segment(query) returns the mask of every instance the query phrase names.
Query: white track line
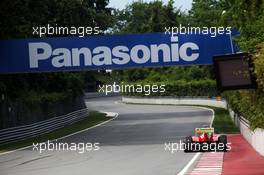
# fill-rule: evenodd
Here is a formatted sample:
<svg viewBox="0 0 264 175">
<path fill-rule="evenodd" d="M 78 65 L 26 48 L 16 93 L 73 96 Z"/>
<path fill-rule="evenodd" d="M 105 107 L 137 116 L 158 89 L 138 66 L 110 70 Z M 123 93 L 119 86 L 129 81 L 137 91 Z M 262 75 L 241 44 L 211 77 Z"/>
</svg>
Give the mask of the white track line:
<svg viewBox="0 0 264 175">
<path fill-rule="evenodd" d="M 213 175 L 221 175 L 222 173 L 223 159 L 224 153 L 222 152 L 211 152 L 207 153 L 203 153 L 195 168 L 194 168 L 190 174 L 191 175 L 206 175 L 204 174 Z M 207 109 L 211 111 L 212 111 L 213 115 L 210 125 L 211 128 L 214 120 L 215 114 L 214 110 L 209 108 L 204 107 L 200 107 L 198 108 Z"/>
<path fill-rule="evenodd" d="M 199 152 L 197 153 L 193 156 L 193 157 L 188 163 L 177 175 L 182 175 L 186 174 L 189 169 L 196 160 L 200 155 L 201 153 Z M 210 126 L 211 128 L 215 117 L 215 113 L 213 109 L 205 107 L 198 106 L 186 105 L 174 105 L 177 106 L 190 107 L 202 109 L 208 110 L 212 112 L 212 116 L 210 124 Z M 129 103 L 124 103 L 127 104 L 131 104 Z M 164 105 L 166 104 L 161 104 Z M 156 105 L 155 103 L 154 105 Z"/>
<path fill-rule="evenodd" d="M 188 163 L 177 175 L 182 175 L 186 174 L 186 173 L 192 165 L 200 155 L 202 153 L 198 152 L 200 153 L 196 153 L 193 157 Z"/>
<path fill-rule="evenodd" d="M 107 117 L 113 117 L 113 118 L 98 124 L 88 128 L 78 131 L 62 137 L 52 140 L 52 141 L 59 140 L 75 135 L 83 132 L 94 128 L 100 126 L 109 122 L 117 118 L 119 114 L 118 113 L 110 112 L 106 112 L 100 111 L 98 112 L 105 113 Z M 2 155 L 9 154 L 14 152 L 19 151 L 30 148 L 31 147 L 33 147 L 33 145 L 31 145 L 17 149 L 1 153 L 0 152 L 0 156 Z"/>
<path fill-rule="evenodd" d="M 200 155 L 201 153 L 199 152 L 194 155 L 194 156 L 188 163 L 177 175 L 182 175 L 186 174 L 189 169 L 196 160 Z M 193 107 L 207 110 L 211 111 L 213 113 L 212 118 L 210 124 L 210 126 L 211 128 L 215 117 L 215 113 L 213 109 L 205 107 L 191 106 L 186 106 L 189 107 Z"/>
</svg>

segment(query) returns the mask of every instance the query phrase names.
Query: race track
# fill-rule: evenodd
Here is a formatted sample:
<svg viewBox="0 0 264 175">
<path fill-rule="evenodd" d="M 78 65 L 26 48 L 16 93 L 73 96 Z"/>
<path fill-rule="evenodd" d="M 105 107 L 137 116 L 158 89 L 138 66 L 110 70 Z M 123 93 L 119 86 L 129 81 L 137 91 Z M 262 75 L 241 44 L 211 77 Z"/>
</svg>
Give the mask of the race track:
<svg viewBox="0 0 264 175">
<path fill-rule="evenodd" d="M 117 118 L 103 125 L 66 138 L 59 141 L 65 143 L 79 143 L 96 142 L 100 143 L 100 150 L 87 152 L 81 154 L 76 151 L 47 151 L 40 153 L 36 151 L 32 151 L 32 148 L 11 153 L 0 156 L 0 174 L 3 175 L 95 175 L 175 175 L 191 160 L 195 153 L 185 153 L 182 151 L 176 151 L 172 154 L 164 149 L 164 142 L 177 142 L 185 137 L 194 133 L 194 128 L 210 124 L 213 115 L 211 111 L 195 107 L 172 106 L 166 105 L 139 105 L 125 104 L 121 103 L 119 97 L 100 98 L 87 99 L 86 103 L 89 110 L 94 110 L 120 113 Z"/>
</svg>

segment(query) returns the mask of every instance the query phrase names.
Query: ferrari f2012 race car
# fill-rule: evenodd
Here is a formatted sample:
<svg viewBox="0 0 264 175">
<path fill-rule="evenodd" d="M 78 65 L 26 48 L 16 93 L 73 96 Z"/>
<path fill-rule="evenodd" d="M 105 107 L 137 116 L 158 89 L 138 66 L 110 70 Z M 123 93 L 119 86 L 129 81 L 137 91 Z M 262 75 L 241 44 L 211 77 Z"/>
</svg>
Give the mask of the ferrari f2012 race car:
<svg viewBox="0 0 264 175">
<path fill-rule="evenodd" d="M 184 151 L 186 152 L 197 151 L 226 151 L 228 146 L 227 140 L 227 136 L 226 135 L 222 135 L 214 134 L 214 128 L 196 128 L 195 131 L 196 135 L 194 136 L 190 136 L 186 137 L 184 141 L 185 145 Z"/>
</svg>

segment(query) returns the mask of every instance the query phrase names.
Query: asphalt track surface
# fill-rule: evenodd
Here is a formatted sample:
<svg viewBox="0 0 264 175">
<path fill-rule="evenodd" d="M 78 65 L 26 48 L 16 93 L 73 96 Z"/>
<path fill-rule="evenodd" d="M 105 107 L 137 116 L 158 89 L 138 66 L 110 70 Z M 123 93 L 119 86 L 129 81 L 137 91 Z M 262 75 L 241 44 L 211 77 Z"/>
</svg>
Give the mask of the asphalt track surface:
<svg viewBox="0 0 264 175">
<path fill-rule="evenodd" d="M 174 143 L 178 142 L 186 136 L 194 134 L 194 127 L 201 127 L 210 124 L 212 117 L 212 111 L 195 107 L 174 106 L 164 105 L 139 105 L 125 104 L 121 103 L 119 97 L 109 97 L 107 98 L 100 98 L 88 99 L 86 102 L 88 109 L 110 112 L 116 112 L 120 114 L 117 118 L 107 123 L 97 127 L 58 141 L 64 143 L 76 143 L 99 142 L 100 149 L 97 151 L 87 151 L 81 154 L 76 151 L 45 151 L 41 153 L 31 148 L 0 156 L 0 174 L 3 175 L 95 175 L 175 175 L 191 160 L 195 153 L 185 153 L 182 151 L 175 151 L 173 154 L 165 149 L 164 143 Z"/>
</svg>

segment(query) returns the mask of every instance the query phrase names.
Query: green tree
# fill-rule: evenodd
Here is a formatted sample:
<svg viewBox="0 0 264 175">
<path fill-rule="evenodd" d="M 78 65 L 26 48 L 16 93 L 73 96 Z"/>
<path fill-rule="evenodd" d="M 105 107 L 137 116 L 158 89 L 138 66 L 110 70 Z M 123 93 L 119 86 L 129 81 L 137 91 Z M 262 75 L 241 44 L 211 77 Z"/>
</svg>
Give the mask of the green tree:
<svg viewBox="0 0 264 175">
<path fill-rule="evenodd" d="M 1 10 L 0 11 L 0 39 L 8 39 L 27 38 L 38 37 L 32 35 L 33 30 L 32 27 L 41 26 L 47 26 L 47 24 L 61 26 L 75 27 L 84 26 L 89 26 L 93 27 L 98 26 L 103 31 L 107 30 L 108 28 L 112 26 L 113 18 L 111 14 L 111 9 L 107 8 L 108 0 L 44 0 L 40 1 L 30 0 L 15 0 L 11 1 L 7 0 L 2 0 L 0 3 Z M 89 79 L 86 77 L 95 77 L 94 72 L 82 73 L 61 72 L 59 73 L 50 73 L 28 74 L 4 75 L 0 75 L 0 81 L 1 91 L 11 98 L 14 99 L 22 97 L 29 97 L 27 94 L 35 92 L 36 94 L 58 92 L 74 96 L 82 94 L 84 81 L 97 81 L 91 78 Z M 46 37 L 55 37 L 46 35 Z"/>
<path fill-rule="evenodd" d="M 206 26 L 208 27 L 215 26 L 219 26 L 219 21 L 220 21 L 223 10 L 222 9 L 219 1 L 217 0 L 193 0 L 192 7 L 190 11 L 188 16 L 189 24 L 192 26 L 198 26 L 202 27 Z"/>
</svg>

